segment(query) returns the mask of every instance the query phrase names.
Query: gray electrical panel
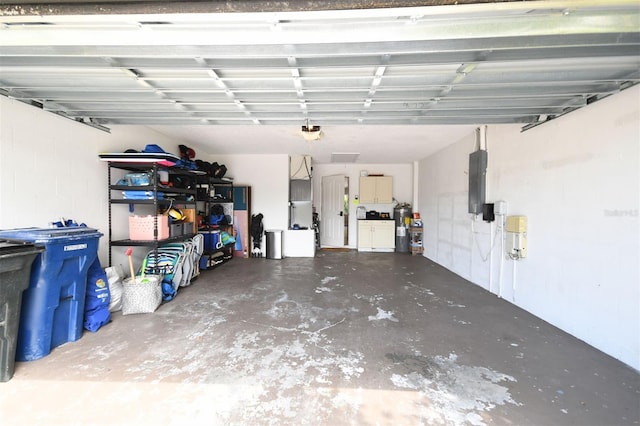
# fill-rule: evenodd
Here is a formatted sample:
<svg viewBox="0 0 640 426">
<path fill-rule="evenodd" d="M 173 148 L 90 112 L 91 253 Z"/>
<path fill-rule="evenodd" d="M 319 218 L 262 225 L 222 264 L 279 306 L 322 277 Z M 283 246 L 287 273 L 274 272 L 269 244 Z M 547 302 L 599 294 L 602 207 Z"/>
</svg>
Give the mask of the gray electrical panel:
<svg viewBox="0 0 640 426">
<path fill-rule="evenodd" d="M 469 189 L 468 193 L 469 209 L 469 213 L 476 214 L 482 214 L 486 195 L 486 172 L 488 160 L 488 154 L 486 150 L 478 150 L 470 154 L 469 159 Z"/>
</svg>

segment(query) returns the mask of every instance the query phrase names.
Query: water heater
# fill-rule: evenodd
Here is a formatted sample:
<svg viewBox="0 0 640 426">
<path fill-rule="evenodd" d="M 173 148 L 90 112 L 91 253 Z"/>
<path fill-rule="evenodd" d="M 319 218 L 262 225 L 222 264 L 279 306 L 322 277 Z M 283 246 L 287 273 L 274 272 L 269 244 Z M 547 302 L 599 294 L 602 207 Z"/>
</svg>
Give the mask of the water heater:
<svg viewBox="0 0 640 426">
<path fill-rule="evenodd" d="M 393 215 L 396 230 L 395 245 L 395 252 L 408 253 L 410 240 L 409 229 L 412 214 L 412 210 L 410 204 L 400 204 L 394 208 Z"/>
</svg>

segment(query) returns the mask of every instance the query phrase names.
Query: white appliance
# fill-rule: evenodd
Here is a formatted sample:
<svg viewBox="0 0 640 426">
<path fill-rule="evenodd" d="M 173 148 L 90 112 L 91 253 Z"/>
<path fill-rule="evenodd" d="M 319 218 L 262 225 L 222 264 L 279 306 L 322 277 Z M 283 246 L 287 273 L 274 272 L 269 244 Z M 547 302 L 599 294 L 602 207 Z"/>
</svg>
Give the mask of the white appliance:
<svg viewBox="0 0 640 426">
<path fill-rule="evenodd" d="M 284 230 L 284 257 L 288 258 L 293 257 L 315 257 L 315 232 L 312 228 L 307 230 Z"/>
</svg>

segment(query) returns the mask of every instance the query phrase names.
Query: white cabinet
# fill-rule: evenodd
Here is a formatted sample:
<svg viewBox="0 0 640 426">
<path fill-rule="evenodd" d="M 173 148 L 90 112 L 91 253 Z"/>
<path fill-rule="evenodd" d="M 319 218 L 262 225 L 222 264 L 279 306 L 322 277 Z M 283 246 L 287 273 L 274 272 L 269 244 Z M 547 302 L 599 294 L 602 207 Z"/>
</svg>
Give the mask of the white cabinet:
<svg viewBox="0 0 640 426">
<path fill-rule="evenodd" d="M 360 186 L 359 190 L 360 194 L 360 203 L 371 203 L 380 204 L 393 202 L 393 180 L 392 176 L 364 176 L 360 178 Z"/>
<path fill-rule="evenodd" d="M 358 251 L 383 251 L 392 252 L 395 248 L 395 224 L 393 220 L 358 220 Z"/>
</svg>

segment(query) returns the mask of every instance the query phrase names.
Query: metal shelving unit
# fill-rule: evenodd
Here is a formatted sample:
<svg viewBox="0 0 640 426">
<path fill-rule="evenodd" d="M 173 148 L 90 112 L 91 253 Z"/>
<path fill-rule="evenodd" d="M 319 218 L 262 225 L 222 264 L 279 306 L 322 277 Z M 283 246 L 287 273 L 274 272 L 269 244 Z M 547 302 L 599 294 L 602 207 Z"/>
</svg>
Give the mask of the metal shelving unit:
<svg viewBox="0 0 640 426">
<path fill-rule="evenodd" d="M 109 250 L 109 264 L 112 265 L 112 247 L 119 246 L 145 246 L 152 247 L 157 257 L 157 250 L 160 245 L 192 238 L 196 234 L 190 233 L 158 240 L 158 226 L 157 215 L 162 208 L 167 208 L 171 205 L 184 205 L 196 208 L 196 183 L 198 172 L 189 170 L 178 169 L 153 163 L 137 162 L 116 162 L 108 161 L 108 228 Z M 151 207 L 153 215 L 153 240 L 113 239 L 113 210 L 112 206 L 121 204 L 128 205 L 131 213 L 137 205 Z M 112 169 L 116 168 L 130 172 L 151 172 L 152 178 L 149 185 L 134 186 L 113 184 L 113 176 Z M 165 171 L 171 176 L 178 177 L 185 180 L 186 187 L 182 188 L 160 184 L 158 176 L 160 171 Z M 126 199 L 122 197 L 114 197 L 114 193 L 131 190 L 140 191 L 148 191 L 152 193 L 152 198 L 146 199 Z M 161 191 L 166 198 L 158 198 Z"/>
<path fill-rule="evenodd" d="M 202 233 L 218 230 L 227 232 L 233 236 L 233 209 L 234 203 L 233 199 L 234 189 L 233 182 L 228 180 L 213 178 L 209 176 L 197 176 L 197 186 L 200 191 L 198 191 L 197 201 L 203 204 L 205 218 L 203 225 L 198 231 Z M 207 240 L 205 237 L 205 248 L 202 256 L 207 258 L 207 268 L 211 268 L 217 265 L 225 262 L 233 258 L 234 245 L 229 245 L 218 248 L 213 248 L 207 247 Z M 214 225 L 210 223 L 210 218 L 212 213 L 211 209 L 214 204 L 221 204 L 225 206 L 225 213 L 231 217 L 231 222 L 227 225 Z"/>
<path fill-rule="evenodd" d="M 410 239 L 409 243 L 410 251 L 412 255 L 423 254 L 423 226 L 409 226 L 409 233 Z"/>
</svg>

